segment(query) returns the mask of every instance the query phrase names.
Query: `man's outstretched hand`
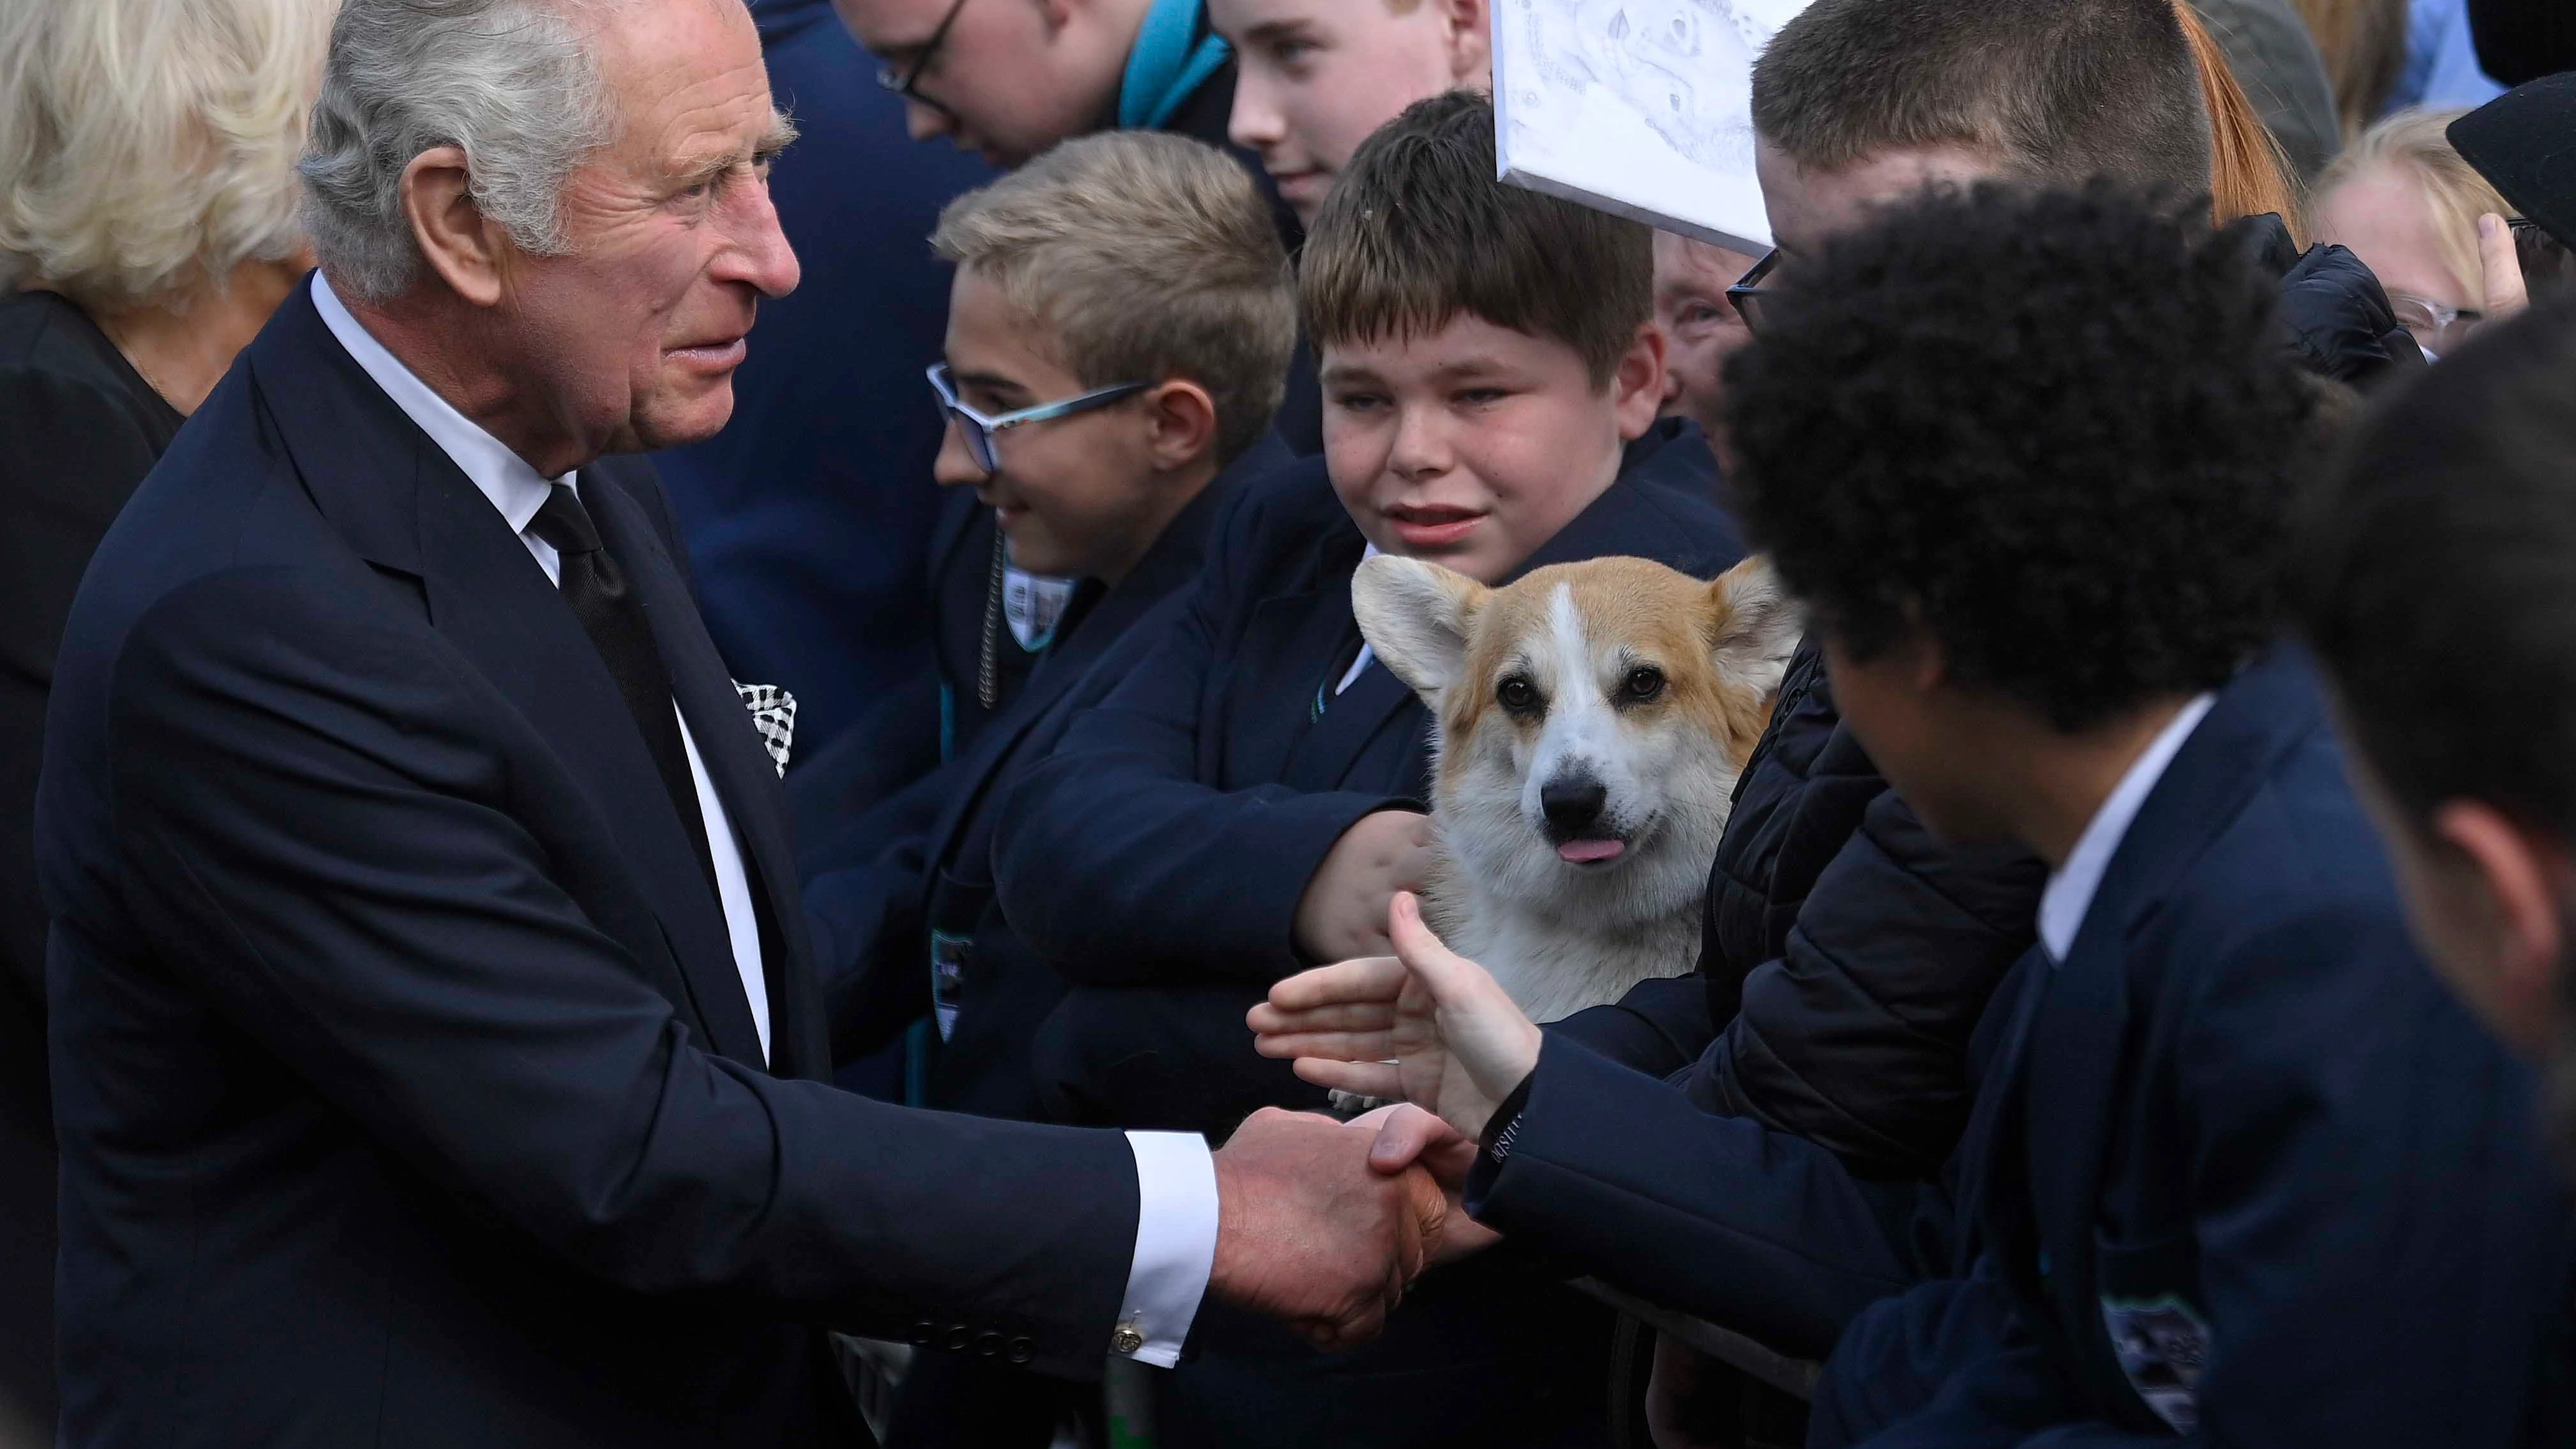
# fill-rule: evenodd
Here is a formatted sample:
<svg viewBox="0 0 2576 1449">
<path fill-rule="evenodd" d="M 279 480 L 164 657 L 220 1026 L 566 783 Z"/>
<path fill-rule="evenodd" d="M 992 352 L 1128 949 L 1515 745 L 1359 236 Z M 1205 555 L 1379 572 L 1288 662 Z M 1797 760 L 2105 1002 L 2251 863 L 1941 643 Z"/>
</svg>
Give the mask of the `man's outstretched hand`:
<svg viewBox="0 0 2576 1449">
<path fill-rule="evenodd" d="M 1323 1116 L 1266 1108 L 1250 1117 L 1215 1155 L 1220 1221 L 1210 1291 L 1234 1304 L 1284 1321 L 1321 1350 L 1340 1350 L 1374 1337 L 1407 1287 L 1440 1248 L 1449 1203 L 1441 1187 L 1422 1167 L 1372 1168 L 1371 1156 L 1379 1134 L 1375 1124 L 1341 1124 Z"/>
<path fill-rule="evenodd" d="M 1401 892 L 1393 898 L 1388 929 L 1395 956 L 1360 958 L 1312 970 L 1279 982 L 1247 1018 L 1262 1056 L 1295 1059 L 1295 1072 L 1310 1083 L 1375 1098 L 1408 1101 L 1438 1116 L 1463 1136 L 1478 1140 L 1497 1105 L 1536 1067 L 1541 1033 L 1483 968 L 1449 951 L 1422 921 L 1417 897 Z"/>
</svg>

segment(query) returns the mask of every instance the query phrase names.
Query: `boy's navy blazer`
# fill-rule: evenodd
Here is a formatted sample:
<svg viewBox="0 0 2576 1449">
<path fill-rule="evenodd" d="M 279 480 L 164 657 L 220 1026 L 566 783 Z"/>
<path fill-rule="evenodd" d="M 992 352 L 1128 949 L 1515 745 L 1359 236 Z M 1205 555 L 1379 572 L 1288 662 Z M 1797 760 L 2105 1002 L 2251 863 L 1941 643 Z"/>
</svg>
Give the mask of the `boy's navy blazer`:
<svg viewBox="0 0 2576 1449">
<path fill-rule="evenodd" d="M 2036 954 L 2010 995 L 2010 1065 L 1979 1103 L 1962 1207 L 1981 1223 L 1986 1261 L 2017 1307 L 1978 1343 L 1948 1343 L 1931 1373 L 1903 1347 L 1955 1306 L 1957 1285 L 1930 1284 L 1866 1314 L 1827 1369 L 1820 1415 L 1856 1433 L 1895 1419 L 1873 1445 L 2019 1443 L 2048 1430 L 2050 1445 L 2168 1442 L 2174 1413 L 2209 1427 L 2192 1441 L 2333 1447 L 2520 1444 L 2543 1394 L 2569 1309 L 2569 1202 L 2540 1149 L 2531 1076 L 2478 1027 L 2412 951 L 2391 873 L 2347 779 L 2306 662 L 2288 654 L 2255 666 L 2225 688 L 2149 796 L 2117 851 L 2062 966 Z M 1948 1382 L 1920 1415 L 1890 1415 L 1884 1384 Z M 2170 1386 L 2180 1368 L 2192 1382 L 2188 1410 Z"/>
<path fill-rule="evenodd" d="M 606 459 L 581 472 L 584 501 L 646 607 L 689 725 L 764 898 L 773 1063 L 765 1066 L 721 917 L 668 796 L 598 652 L 497 510 L 338 346 L 299 287 L 181 434 L 102 544 L 72 613 L 54 699 L 38 829 L 53 928 L 49 977 L 65 1209 L 59 1275 L 66 1444 L 841 1444 L 857 1431 L 819 1326 L 975 1344 L 1072 1376 L 1097 1371 L 1125 1284 L 1137 1217 L 1133 1155 L 1120 1137 L 900 1111 L 805 1080 L 829 1068 L 775 774 L 695 613 L 651 469 Z"/>
<path fill-rule="evenodd" d="M 1212 529 L 1227 500 L 1293 459 L 1285 444 L 1267 434 L 1174 517 L 1132 571 L 1112 589 L 1086 582 L 1049 648 L 1033 656 L 1005 637 L 1006 651 L 1019 657 L 1012 695 L 961 746 L 955 759 L 888 802 L 843 816 L 801 856 L 809 880 L 806 896 L 828 1000 L 835 1057 L 844 1060 L 873 1049 L 929 1009 L 927 937 L 932 925 L 969 934 L 966 1003 L 958 1035 L 937 1054 L 931 1105 L 1008 1117 L 1026 1079 L 1027 1037 L 1063 989 L 1061 980 L 1015 940 L 990 898 L 990 844 L 1004 779 L 1015 762 L 1045 754 L 1070 720 L 1078 685 L 1096 692 L 1114 681 L 1123 665 L 1113 664 L 1097 682 L 1085 678 L 1132 631 L 1152 628 L 1159 608 L 1197 583 Z M 948 550 L 939 580 L 952 604 L 972 586 L 979 611 L 993 533 L 990 509 L 977 504 Z M 866 742 L 851 738 L 814 763 L 815 776 L 788 776 L 801 818 L 828 818 L 829 789 Z M 943 668 L 960 667 L 949 688 L 971 696 L 977 639 L 952 664 L 942 643 Z"/>
<path fill-rule="evenodd" d="M 1280 472 L 1242 497 L 1221 522 L 1201 583 L 1152 642 L 1151 655 L 1069 725 L 1059 746 L 1016 776 L 995 840 L 995 878 L 1013 925 L 1076 983 L 1107 986 L 1272 981 L 1298 968 L 1290 924 L 1304 885 L 1341 833 L 1367 813 L 1396 804 L 1420 808 L 1428 786 L 1428 711 L 1388 669 L 1372 666 L 1343 694 L 1331 693 L 1363 643 L 1350 604 L 1351 579 L 1366 546 L 1315 458 Z M 1717 468 L 1704 436 L 1686 422 L 1666 421 L 1630 447 L 1619 479 L 1523 566 L 1634 554 L 1711 578 L 1743 555 L 1739 533 L 1717 502 Z"/>
</svg>

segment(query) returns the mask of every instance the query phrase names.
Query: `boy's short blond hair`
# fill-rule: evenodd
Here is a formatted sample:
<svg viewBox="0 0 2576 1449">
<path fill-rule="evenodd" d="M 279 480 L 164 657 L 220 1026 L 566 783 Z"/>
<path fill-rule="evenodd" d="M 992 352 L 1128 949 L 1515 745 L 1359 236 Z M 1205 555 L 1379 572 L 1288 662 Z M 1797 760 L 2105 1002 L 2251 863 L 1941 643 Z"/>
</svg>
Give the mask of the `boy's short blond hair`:
<svg viewBox="0 0 2576 1449">
<path fill-rule="evenodd" d="M 1186 378 L 1206 389 L 1216 405 L 1219 462 L 1230 462 L 1261 437 L 1280 401 L 1295 340 L 1295 303 L 1288 259 L 1268 206 L 1243 166 L 1208 144 L 1169 134 L 1122 130 L 1067 140 L 1011 174 L 948 204 L 930 241 L 939 254 L 996 282 L 1012 306 L 1052 334 L 1052 350 L 1086 388 Z"/>
<path fill-rule="evenodd" d="M 1461 314 L 1568 345 L 1583 359 L 1594 388 L 1606 388 L 1653 312 L 1653 233 L 1642 224 L 1496 180 L 1493 106 L 1485 97 L 1463 89 L 1415 103 L 1362 143 L 1321 206 L 1302 253 L 1299 280 L 1304 317 L 1317 347 L 1434 332 Z"/>
<path fill-rule="evenodd" d="M 335 0 L 17 0 L 0 5 L 0 294 L 24 285 L 54 289 L 94 312 L 165 303 L 226 277 L 245 259 L 286 260 L 301 248 L 295 165 L 323 63 Z"/>
</svg>

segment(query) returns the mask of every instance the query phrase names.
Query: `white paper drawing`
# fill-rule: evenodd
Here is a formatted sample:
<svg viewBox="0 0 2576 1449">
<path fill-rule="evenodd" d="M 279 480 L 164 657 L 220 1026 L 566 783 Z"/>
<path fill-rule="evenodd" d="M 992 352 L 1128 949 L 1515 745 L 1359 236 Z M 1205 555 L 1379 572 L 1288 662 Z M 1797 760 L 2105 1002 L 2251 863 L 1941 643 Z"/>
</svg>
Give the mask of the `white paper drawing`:
<svg viewBox="0 0 2576 1449">
<path fill-rule="evenodd" d="M 1749 87 L 1754 59 L 1771 38 L 1808 0 L 1501 0 L 1493 16 L 1499 170 L 1505 181 L 1562 196 L 1755 255 L 1770 248 L 1770 234 L 1754 173 Z"/>
</svg>

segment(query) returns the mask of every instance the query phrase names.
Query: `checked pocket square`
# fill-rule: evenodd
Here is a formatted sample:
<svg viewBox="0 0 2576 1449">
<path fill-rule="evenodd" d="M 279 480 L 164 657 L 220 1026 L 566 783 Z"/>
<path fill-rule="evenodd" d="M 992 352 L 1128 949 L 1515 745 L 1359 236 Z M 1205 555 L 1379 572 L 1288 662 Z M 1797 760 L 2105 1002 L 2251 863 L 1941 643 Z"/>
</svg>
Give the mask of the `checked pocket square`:
<svg viewBox="0 0 2576 1449">
<path fill-rule="evenodd" d="M 743 701 L 779 775 L 783 777 L 791 753 L 797 704 L 793 695 L 779 686 L 747 684 L 736 681 L 735 686 Z"/>
</svg>

